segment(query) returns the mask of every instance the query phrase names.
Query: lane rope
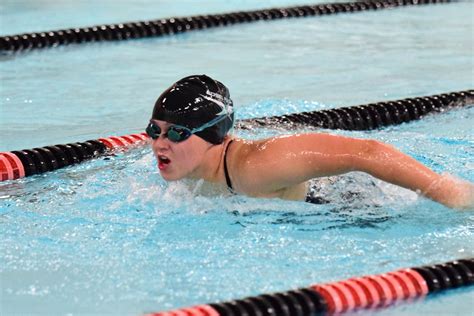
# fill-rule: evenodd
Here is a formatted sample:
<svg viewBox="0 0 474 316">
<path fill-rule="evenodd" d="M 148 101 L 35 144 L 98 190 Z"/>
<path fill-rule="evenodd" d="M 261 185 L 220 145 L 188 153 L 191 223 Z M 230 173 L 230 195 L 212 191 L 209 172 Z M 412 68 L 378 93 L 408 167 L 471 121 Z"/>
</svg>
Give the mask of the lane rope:
<svg viewBox="0 0 474 316">
<path fill-rule="evenodd" d="M 341 3 L 332 3 L 298 6 L 235 12 L 220 14 L 165 18 L 154 20 L 91 26 L 87 27 L 66 29 L 4 36 L 0 37 L 0 52 L 17 52 L 73 44 L 108 41 L 122 41 L 132 39 L 163 36 L 197 30 L 228 26 L 237 24 L 288 18 L 295 18 L 313 16 L 331 15 L 341 13 L 351 13 L 369 10 L 391 9 L 396 7 L 454 2 L 457 0 L 366 0 Z"/>
<path fill-rule="evenodd" d="M 387 101 L 364 105 L 309 112 L 298 113 L 280 116 L 242 120 L 236 123 L 236 129 L 250 129 L 262 127 L 283 127 L 287 129 L 305 126 L 310 126 L 331 129 L 362 130 L 369 130 L 385 126 L 403 123 L 419 119 L 430 113 L 443 112 L 455 107 L 467 106 L 474 104 L 474 90 L 461 91 L 423 97 L 411 98 L 394 101 Z M 82 161 L 110 154 L 115 150 L 123 150 L 148 143 L 149 138 L 145 133 L 119 136 L 113 136 L 80 142 L 56 145 L 6 152 L 0 152 L 0 181 L 12 180 L 24 177 L 47 172 L 82 162 Z"/>
<path fill-rule="evenodd" d="M 147 313 L 146 316 L 232 316 L 277 315 L 294 316 L 329 315 L 365 309 L 385 308 L 401 301 L 413 301 L 434 293 L 455 288 L 471 286 L 474 284 L 474 258 L 469 258 L 438 264 L 412 268 L 407 268 L 382 274 L 351 278 L 346 280 L 322 284 L 316 284 L 306 288 L 270 294 L 265 294 L 226 302 L 206 304 L 164 312 L 157 312 Z"/>
<path fill-rule="evenodd" d="M 443 112 L 451 108 L 467 106 L 474 104 L 474 90 L 467 90 L 422 97 L 409 98 L 393 101 L 386 101 L 356 106 L 342 107 L 326 110 L 321 110 L 269 117 L 241 120 L 237 123 L 236 127 L 243 129 L 252 129 L 258 127 L 272 127 L 299 128 L 302 126 L 310 126 L 329 129 L 356 130 L 370 130 L 392 125 L 397 125 L 419 119 L 428 114 L 438 112 Z"/>
<path fill-rule="evenodd" d="M 0 152 L 0 181 L 12 180 L 27 176 L 43 173 L 79 163 L 83 161 L 113 153 L 116 150 L 125 150 L 133 146 L 145 144 L 149 138 L 145 133 L 120 136 L 114 136 L 81 142 L 62 144 L 8 152 Z"/>
</svg>

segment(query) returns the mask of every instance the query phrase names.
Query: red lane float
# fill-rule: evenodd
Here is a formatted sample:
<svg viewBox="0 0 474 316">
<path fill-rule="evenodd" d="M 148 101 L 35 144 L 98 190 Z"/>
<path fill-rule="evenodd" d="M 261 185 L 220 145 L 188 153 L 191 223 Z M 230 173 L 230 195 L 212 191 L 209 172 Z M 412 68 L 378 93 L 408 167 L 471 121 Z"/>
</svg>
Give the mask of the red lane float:
<svg viewBox="0 0 474 316">
<path fill-rule="evenodd" d="M 145 316 L 220 316 L 220 314 L 214 309 L 211 306 L 207 305 L 198 305 L 200 306 L 189 307 L 191 308 L 186 308 L 174 311 L 155 313 L 148 314 Z"/>
<path fill-rule="evenodd" d="M 147 140 L 149 137 L 145 134 L 147 133 L 144 133 L 140 134 L 136 134 L 120 136 L 111 136 L 107 138 L 103 138 L 97 139 L 101 142 L 108 148 L 111 149 L 116 149 L 124 147 Z"/>
<path fill-rule="evenodd" d="M 312 289 L 321 294 L 328 304 L 328 313 L 338 313 L 351 311 L 358 308 L 366 308 L 383 307 L 388 306 L 398 301 L 418 297 L 422 297 L 428 294 L 428 289 L 426 283 L 420 274 L 413 270 L 409 269 L 405 269 L 384 274 L 366 276 L 343 281 L 312 286 Z"/>
<path fill-rule="evenodd" d="M 0 152 L 0 181 L 12 180 L 15 179 L 20 178 L 25 176 L 25 171 L 22 163 L 16 155 L 9 152 Z"/>
<path fill-rule="evenodd" d="M 151 313 L 147 316 L 202 316 L 273 315 L 302 315 L 338 314 L 363 309 L 384 308 L 402 300 L 410 301 L 416 298 L 422 298 L 428 294 L 447 289 L 474 284 L 474 258 L 469 258 L 437 265 L 415 268 L 403 269 L 386 273 L 353 278 L 341 281 L 322 284 L 316 284 L 306 288 L 279 293 L 261 295 L 228 302 L 208 304 L 165 312 Z"/>
<path fill-rule="evenodd" d="M 150 138 L 144 133 L 135 134 L 120 136 L 113 136 L 96 140 L 66 144 L 62 144 L 51 146 L 47 146 L 40 148 L 28 149 L 17 151 L 0 153 L 0 181 L 12 180 L 36 174 L 54 170 L 81 162 L 82 161 L 109 153 L 114 150 L 122 149 L 126 149 L 133 145 L 145 143 Z"/>
<path fill-rule="evenodd" d="M 292 128 L 302 125 L 333 129 L 360 130 L 369 130 L 389 125 L 398 124 L 412 120 L 417 120 L 431 112 L 442 112 L 452 107 L 467 106 L 472 105 L 474 98 L 474 89 L 422 97 L 412 98 L 325 110 L 290 114 L 281 116 L 257 118 L 238 121 L 235 127 L 247 129 L 254 127 L 283 125 L 287 128 Z M 117 150 L 147 140 L 148 136 L 144 133 L 119 136 L 113 136 L 89 141 L 22 150 L 9 153 L 2 153 L 2 157 L 8 157 L 0 160 L 0 181 L 10 180 L 54 170 L 99 156 L 108 150 Z M 421 1 L 428 3 L 433 0 L 411 0 L 417 3 Z M 299 16 L 301 12 L 297 10 L 292 12 Z"/>
</svg>

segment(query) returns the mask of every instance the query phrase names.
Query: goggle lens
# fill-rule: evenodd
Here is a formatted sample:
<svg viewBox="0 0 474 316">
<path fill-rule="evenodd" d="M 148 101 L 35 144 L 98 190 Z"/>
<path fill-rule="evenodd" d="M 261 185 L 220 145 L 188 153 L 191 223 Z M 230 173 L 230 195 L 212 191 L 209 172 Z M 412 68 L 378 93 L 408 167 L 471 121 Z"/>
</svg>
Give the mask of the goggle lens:
<svg viewBox="0 0 474 316">
<path fill-rule="evenodd" d="M 188 129 L 184 127 L 174 126 L 170 126 L 167 132 L 164 136 L 168 138 L 170 141 L 178 143 L 183 141 L 189 138 L 192 134 L 192 132 Z M 155 140 L 156 139 L 161 135 L 162 131 L 160 127 L 155 123 L 154 122 L 150 122 L 147 127 L 146 130 L 147 135 L 151 138 Z"/>
<path fill-rule="evenodd" d="M 158 138 L 160 138 L 159 137 L 161 133 L 161 129 L 158 125 L 151 122 L 150 122 L 147 127 L 146 130 L 147 135 L 154 140 Z"/>
<path fill-rule="evenodd" d="M 191 132 L 189 130 L 182 128 L 177 127 L 175 126 L 171 126 L 168 130 L 167 134 L 167 138 L 174 142 L 180 142 L 185 140 L 191 136 Z"/>
</svg>

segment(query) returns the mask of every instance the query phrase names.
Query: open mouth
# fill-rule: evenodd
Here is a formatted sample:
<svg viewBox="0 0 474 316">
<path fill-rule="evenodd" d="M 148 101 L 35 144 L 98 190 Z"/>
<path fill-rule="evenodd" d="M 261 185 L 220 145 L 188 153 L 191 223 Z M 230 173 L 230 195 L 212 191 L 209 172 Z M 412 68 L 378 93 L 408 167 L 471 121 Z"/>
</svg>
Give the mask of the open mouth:
<svg viewBox="0 0 474 316">
<path fill-rule="evenodd" d="M 160 155 L 156 158 L 158 158 L 158 166 L 160 170 L 162 170 L 166 168 L 169 164 L 171 162 L 169 158 L 165 156 L 161 155 Z"/>
</svg>

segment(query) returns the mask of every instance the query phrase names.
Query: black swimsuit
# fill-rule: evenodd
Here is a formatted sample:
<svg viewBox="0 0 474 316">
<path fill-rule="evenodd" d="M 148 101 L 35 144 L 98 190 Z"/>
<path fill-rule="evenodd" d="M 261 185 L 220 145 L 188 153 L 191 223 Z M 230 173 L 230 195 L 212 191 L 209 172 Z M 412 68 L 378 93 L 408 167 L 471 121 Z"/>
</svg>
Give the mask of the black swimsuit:
<svg viewBox="0 0 474 316">
<path fill-rule="evenodd" d="M 224 170 L 226 181 L 227 186 L 229 190 L 231 193 L 235 193 L 233 189 L 227 166 L 226 155 L 227 157 L 227 151 L 230 145 L 233 141 L 234 140 L 230 140 L 228 143 L 224 153 Z"/>
</svg>

